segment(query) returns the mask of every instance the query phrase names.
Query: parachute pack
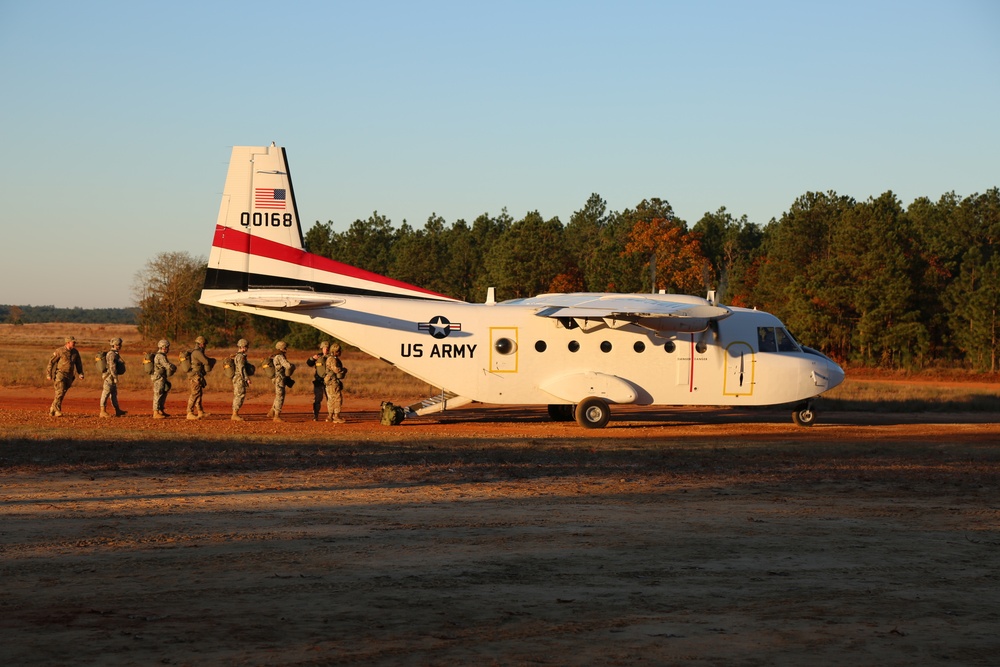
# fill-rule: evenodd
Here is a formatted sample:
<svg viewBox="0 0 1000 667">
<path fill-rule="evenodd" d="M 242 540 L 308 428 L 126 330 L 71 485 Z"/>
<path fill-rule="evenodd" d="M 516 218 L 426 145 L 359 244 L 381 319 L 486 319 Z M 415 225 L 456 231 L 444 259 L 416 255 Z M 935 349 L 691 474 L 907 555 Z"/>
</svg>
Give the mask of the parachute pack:
<svg viewBox="0 0 1000 667">
<path fill-rule="evenodd" d="M 387 401 L 382 401 L 380 409 L 380 423 L 383 425 L 392 426 L 400 424 L 405 418 L 405 409 L 392 403 Z"/>
<path fill-rule="evenodd" d="M 191 358 L 192 350 L 187 350 L 181 352 L 179 356 L 180 366 L 181 370 L 186 373 L 192 370 Z"/>
<path fill-rule="evenodd" d="M 260 367 L 265 377 L 274 379 L 276 373 L 276 369 L 274 363 L 274 355 L 272 355 L 263 360 Z M 297 365 L 290 363 L 284 374 L 288 379 L 292 376 Z"/>
<path fill-rule="evenodd" d="M 108 368 L 107 364 L 106 359 L 107 352 L 101 350 L 94 358 L 97 372 L 102 375 L 108 372 Z"/>
<path fill-rule="evenodd" d="M 148 352 L 143 354 L 143 368 L 147 375 L 153 375 L 155 367 L 155 360 L 156 352 Z"/>
<path fill-rule="evenodd" d="M 235 375 L 235 369 L 236 365 L 235 360 L 235 354 L 224 359 L 223 365 L 224 373 L 227 378 L 232 379 Z M 256 368 L 248 359 L 244 359 L 244 370 L 247 377 L 253 376 L 255 372 Z"/>
<path fill-rule="evenodd" d="M 143 368 L 146 373 L 151 376 L 155 374 L 156 367 L 155 362 L 155 358 L 158 352 L 148 352 L 143 354 Z M 170 364 L 166 374 L 168 377 L 173 375 L 177 368 L 172 364 Z"/>
<path fill-rule="evenodd" d="M 97 354 L 94 358 L 97 372 L 102 375 L 108 372 L 107 359 L 107 352 L 105 351 Z M 125 361 L 119 356 L 116 360 L 116 364 L 115 375 L 123 375 L 126 371 Z"/>
</svg>

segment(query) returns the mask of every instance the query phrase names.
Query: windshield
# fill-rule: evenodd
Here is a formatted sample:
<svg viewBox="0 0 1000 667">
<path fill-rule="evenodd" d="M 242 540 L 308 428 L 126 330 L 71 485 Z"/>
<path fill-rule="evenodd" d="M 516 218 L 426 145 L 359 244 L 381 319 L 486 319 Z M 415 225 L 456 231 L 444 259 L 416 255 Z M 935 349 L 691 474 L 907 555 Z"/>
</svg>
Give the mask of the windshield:
<svg viewBox="0 0 1000 667">
<path fill-rule="evenodd" d="M 788 331 L 782 327 L 758 327 L 758 348 L 759 352 L 801 352 L 801 348 Z"/>
</svg>

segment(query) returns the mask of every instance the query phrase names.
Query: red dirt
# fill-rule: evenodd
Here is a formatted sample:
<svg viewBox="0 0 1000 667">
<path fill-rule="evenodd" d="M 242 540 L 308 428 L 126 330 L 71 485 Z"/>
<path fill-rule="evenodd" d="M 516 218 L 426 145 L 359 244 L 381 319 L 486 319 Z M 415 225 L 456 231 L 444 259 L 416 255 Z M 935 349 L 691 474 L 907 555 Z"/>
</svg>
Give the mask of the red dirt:
<svg viewBox="0 0 1000 667">
<path fill-rule="evenodd" d="M 795 428 L 785 411 L 615 409 L 609 428 L 596 431 L 549 421 L 544 409 L 474 407 L 384 428 L 376 420 L 376 401 L 348 402 L 345 426 L 312 422 L 308 395 L 292 393 L 282 425 L 263 418 L 268 403 L 260 398 L 243 409 L 251 421 L 229 422 L 228 395 L 208 395 L 209 419 L 186 421 L 180 392 L 167 403 L 173 419 L 154 421 L 148 415 L 150 395 L 122 395 L 126 418 L 98 420 L 93 392 L 70 389 L 63 419 L 48 418 L 49 391 L 0 389 L 0 489 L 1 662 L 14 665 L 291 664 L 729 664 L 733 665 L 995 663 L 1000 612 L 1000 431 L 997 415 L 826 413 L 813 428 Z"/>
</svg>

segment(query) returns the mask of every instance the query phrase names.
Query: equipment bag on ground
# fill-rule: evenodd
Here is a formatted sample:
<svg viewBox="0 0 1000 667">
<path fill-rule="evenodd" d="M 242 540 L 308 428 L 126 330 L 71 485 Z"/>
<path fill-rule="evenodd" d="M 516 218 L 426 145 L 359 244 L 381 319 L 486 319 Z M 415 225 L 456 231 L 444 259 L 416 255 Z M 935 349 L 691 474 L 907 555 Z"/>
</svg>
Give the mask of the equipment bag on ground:
<svg viewBox="0 0 1000 667">
<path fill-rule="evenodd" d="M 382 401 L 380 409 L 380 424 L 390 426 L 397 425 L 403 421 L 405 417 L 405 412 L 404 408 L 397 406 L 387 401 Z"/>
</svg>

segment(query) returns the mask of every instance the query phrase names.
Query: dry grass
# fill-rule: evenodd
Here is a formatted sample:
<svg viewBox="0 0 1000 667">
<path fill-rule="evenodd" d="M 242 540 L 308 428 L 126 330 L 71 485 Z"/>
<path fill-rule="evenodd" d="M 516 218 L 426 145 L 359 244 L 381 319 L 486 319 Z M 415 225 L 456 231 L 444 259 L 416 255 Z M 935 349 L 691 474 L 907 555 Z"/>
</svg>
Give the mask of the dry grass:
<svg viewBox="0 0 1000 667">
<path fill-rule="evenodd" d="M 120 378 L 119 389 L 125 391 L 150 389 L 149 376 L 143 372 L 142 355 L 154 347 L 147 342 L 143 342 L 134 325 L 50 324 L 8 325 L 0 325 L 0 386 L 12 388 L 23 387 L 29 388 L 50 387 L 51 383 L 45 378 L 46 365 L 53 352 L 62 346 L 66 335 L 74 335 L 83 361 L 85 378 L 73 386 L 98 388 L 103 380 L 96 370 L 95 356 L 109 349 L 108 342 L 112 337 L 121 337 L 123 341 L 122 357 L 128 369 Z M 361 398 L 380 398 L 388 396 L 414 398 L 435 394 L 437 389 L 415 379 L 383 361 L 359 352 L 346 351 L 342 359 L 350 371 L 344 385 L 346 396 Z M 222 359 L 234 353 L 235 349 L 210 348 L 206 352 L 218 360 L 217 368 L 206 377 L 208 384 L 206 391 L 231 392 L 231 382 L 222 371 Z M 297 365 L 294 392 L 311 392 L 311 370 L 304 361 L 313 351 L 293 351 L 289 355 L 289 360 Z M 274 393 L 270 380 L 261 376 L 253 379 L 247 393 L 248 399 Z M 262 360 L 274 352 L 269 349 L 251 349 L 248 354 L 250 361 L 259 367 Z M 187 380 L 179 369 L 171 381 L 177 389 Z M 182 348 L 171 349 L 171 361 L 179 365 L 178 355 Z"/>
<path fill-rule="evenodd" d="M 1000 382 L 967 376 L 942 380 L 935 377 L 910 376 L 896 380 L 872 378 L 860 372 L 860 377 L 853 377 L 849 370 L 845 383 L 823 395 L 824 410 L 856 411 L 911 412 L 1000 412 Z"/>
</svg>

